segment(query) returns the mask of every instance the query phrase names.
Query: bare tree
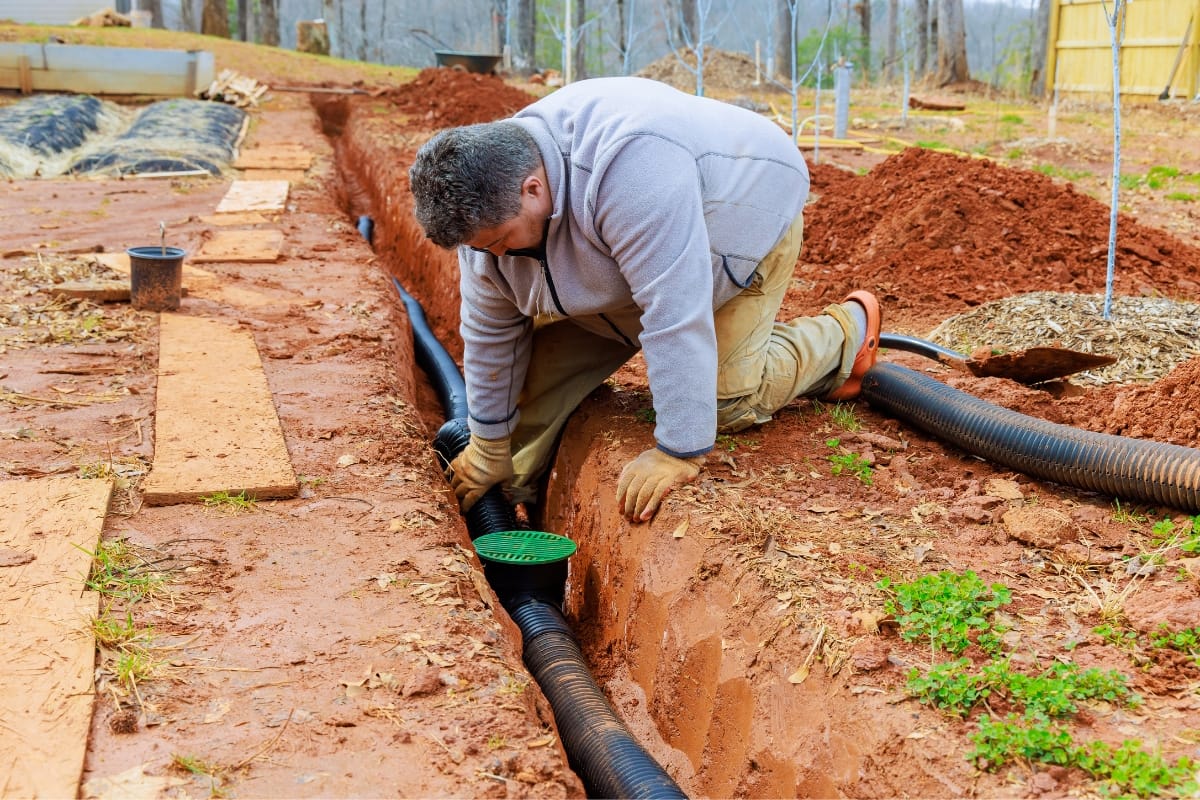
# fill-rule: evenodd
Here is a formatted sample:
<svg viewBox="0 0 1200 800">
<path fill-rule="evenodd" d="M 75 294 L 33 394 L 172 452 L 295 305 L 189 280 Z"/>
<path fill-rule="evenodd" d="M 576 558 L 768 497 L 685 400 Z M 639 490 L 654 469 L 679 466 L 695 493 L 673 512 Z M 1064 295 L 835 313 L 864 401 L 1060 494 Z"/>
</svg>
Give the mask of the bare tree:
<svg viewBox="0 0 1200 800">
<path fill-rule="evenodd" d="M 963 4 L 963 0 L 938 0 L 938 27 L 937 66 L 936 81 L 939 86 L 964 82 L 970 79 L 966 53 L 966 36 Z"/>
<path fill-rule="evenodd" d="M 580 23 L 587 19 L 587 0 L 573 0 L 574 6 L 574 18 L 579 22 L 579 33 L 576 39 L 576 45 L 572 48 L 573 66 L 573 80 L 581 80 L 587 77 L 586 60 L 586 42 L 587 26 Z"/>
<path fill-rule="evenodd" d="M 536 68 L 535 63 L 536 21 L 537 23 L 536 0 L 513 0 L 512 5 L 513 9 L 510 24 L 514 32 L 510 42 L 512 63 L 516 71 L 528 74 Z"/>
<path fill-rule="evenodd" d="M 899 20 L 899 0 L 887 0 L 887 11 L 885 27 L 885 48 L 881 74 L 885 80 L 891 80 L 895 74 L 895 66 L 897 59 L 897 44 Z"/>
<path fill-rule="evenodd" d="M 857 0 L 854 6 L 854 10 L 858 16 L 861 42 L 861 74 L 865 77 L 870 76 L 871 46 L 871 5 L 869 0 Z"/>
<path fill-rule="evenodd" d="M 682 8 L 676 8 L 678 14 L 690 14 L 690 18 L 681 20 L 678 25 L 673 25 L 671 20 L 667 20 L 666 28 L 668 44 L 678 61 L 695 75 L 696 81 L 695 95 L 704 96 L 705 47 L 713 40 L 718 26 L 711 21 L 712 0 L 681 0 Z M 694 68 L 680 53 L 681 49 L 689 51 L 695 56 L 695 64 Z M 683 36 L 681 43 L 675 38 L 676 33 Z"/>
<path fill-rule="evenodd" d="M 151 12 L 151 23 L 152 27 L 160 29 L 164 28 L 163 10 L 161 0 L 141 0 L 137 5 L 140 10 Z"/>
<path fill-rule="evenodd" d="M 1045 70 L 1048 46 L 1050 12 L 1051 0 L 1038 0 L 1032 26 L 1032 37 L 1029 68 L 1030 81 L 1029 92 L 1034 97 L 1043 97 L 1048 88 L 1045 84 L 1046 75 Z"/>
<path fill-rule="evenodd" d="M 258 29 L 261 33 L 261 40 L 264 45 L 278 46 L 280 42 L 278 0 L 259 0 L 257 4 L 259 16 Z"/>
<path fill-rule="evenodd" d="M 770 48 L 774 61 L 772 77 L 782 77 L 789 76 L 794 53 L 794 39 L 792 26 L 794 21 L 793 12 L 794 3 L 789 3 L 789 0 L 774 0 L 774 21 L 770 30 L 771 39 Z"/>
<path fill-rule="evenodd" d="M 916 34 L 917 40 L 916 44 L 914 69 L 918 76 L 926 74 L 929 69 L 929 55 L 932 51 L 929 33 L 930 29 L 930 14 L 931 10 L 929 0 L 914 0 L 914 10 Z"/>
<path fill-rule="evenodd" d="M 248 30 L 248 5 L 247 0 L 236 0 L 237 24 L 237 36 L 240 41 L 248 41 L 247 28 Z"/>
<path fill-rule="evenodd" d="M 201 27 L 201 33 L 220 37 L 229 38 L 230 34 L 228 16 L 228 11 L 225 0 L 204 0 Z"/>
</svg>

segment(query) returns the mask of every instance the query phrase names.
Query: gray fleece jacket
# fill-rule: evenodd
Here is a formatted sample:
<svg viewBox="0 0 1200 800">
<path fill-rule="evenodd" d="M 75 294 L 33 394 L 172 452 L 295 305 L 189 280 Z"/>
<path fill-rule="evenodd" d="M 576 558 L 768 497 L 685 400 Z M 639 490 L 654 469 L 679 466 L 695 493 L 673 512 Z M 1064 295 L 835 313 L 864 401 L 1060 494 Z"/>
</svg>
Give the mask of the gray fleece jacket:
<svg viewBox="0 0 1200 800">
<path fill-rule="evenodd" d="M 780 239 L 806 202 L 810 178 L 803 158 L 784 131 L 756 113 L 717 101 L 685 94 L 659 82 L 640 78 L 600 78 L 569 84 L 522 110 L 511 120 L 532 135 L 541 152 L 554 202 L 543 255 L 493 255 L 460 247 L 462 332 L 470 430 L 487 439 L 509 435 L 519 419 L 516 404 L 529 363 L 533 316 L 565 318 L 597 334 L 642 347 L 656 416 L 655 439 L 660 450 L 681 458 L 706 453 L 715 445 L 717 362 L 713 312 L 749 284 L 757 265 Z"/>
</svg>

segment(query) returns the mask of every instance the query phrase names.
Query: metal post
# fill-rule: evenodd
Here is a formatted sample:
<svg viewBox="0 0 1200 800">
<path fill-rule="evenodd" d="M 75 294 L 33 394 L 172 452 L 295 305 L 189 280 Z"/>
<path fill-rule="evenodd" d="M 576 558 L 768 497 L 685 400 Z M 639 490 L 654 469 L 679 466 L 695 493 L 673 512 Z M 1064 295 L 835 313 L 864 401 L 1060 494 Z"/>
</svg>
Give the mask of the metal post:
<svg viewBox="0 0 1200 800">
<path fill-rule="evenodd" d="M 845 139 L 847 135 L 850 98 L 850 66 L 846 64 L 840 64 L 834 68 L 835 116 L 834 138 L 839 139 Z"/>
</svg>

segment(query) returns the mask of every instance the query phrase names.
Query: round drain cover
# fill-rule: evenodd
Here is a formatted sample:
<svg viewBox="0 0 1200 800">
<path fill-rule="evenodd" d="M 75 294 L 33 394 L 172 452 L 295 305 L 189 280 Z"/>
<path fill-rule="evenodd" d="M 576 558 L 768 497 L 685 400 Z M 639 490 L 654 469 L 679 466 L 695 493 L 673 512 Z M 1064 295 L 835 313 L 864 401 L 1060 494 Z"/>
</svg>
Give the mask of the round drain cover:
<svg viewBox="0 0 1200 800">
<path fill-rule="evenodd" d="M 482 535 L 474 540 L 474 546 L 480 558 L 496 562 L 519 564 L 548 564 L 566 559 L 576 551 L 576 543 L 567 537 L 543 531 L 514 530 L 494 532 Z"/>
</svg>

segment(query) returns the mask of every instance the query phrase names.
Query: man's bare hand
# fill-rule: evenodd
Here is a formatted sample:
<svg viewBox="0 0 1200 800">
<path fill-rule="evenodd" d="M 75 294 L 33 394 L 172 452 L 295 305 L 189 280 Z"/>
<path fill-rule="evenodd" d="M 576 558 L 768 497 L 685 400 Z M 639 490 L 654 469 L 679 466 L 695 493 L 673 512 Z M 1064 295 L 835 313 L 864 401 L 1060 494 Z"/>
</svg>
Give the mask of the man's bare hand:
<svg viewBox="0 0 1200 800">
<path fill-rule="evenodd" d="M 663 499 L 674 486 L 689 482 L 697 477 L 705 456 L 683 459 L 672 456 L 655 448 L 646 450 L 625 466 L 620 476 L 617 491 L 617 500 L 625 516 L 632 521 L 648 521 L 655 515 Z"/>
</svg>

